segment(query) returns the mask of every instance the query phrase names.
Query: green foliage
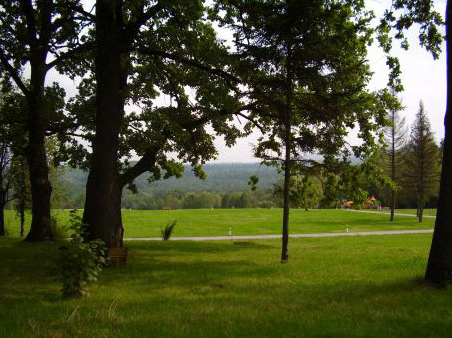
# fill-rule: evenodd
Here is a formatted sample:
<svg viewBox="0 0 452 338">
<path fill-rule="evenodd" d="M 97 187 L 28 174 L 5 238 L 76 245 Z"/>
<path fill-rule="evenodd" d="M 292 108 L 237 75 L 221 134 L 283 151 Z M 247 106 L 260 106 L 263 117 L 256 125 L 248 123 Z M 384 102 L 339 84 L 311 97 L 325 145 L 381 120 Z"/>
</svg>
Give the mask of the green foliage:
<svg viewBox="0 0 452 338">
<path fill-rule="evenodd" d="M 211 208 L 219 208 L 221 205 L 221 198 L 218 194 L 207 192 L 203 192 L 199 193 L 187 193 L 184 197 L 182 201 L 182 207 L 188 209 Z"/>
<path fill-rule="evenodd" d="M 161 231 L 162 240 L 166 240 L 165 241 L 169 240 L 172 235 L 173 232 L 176 224 L 178 220 L 174 220 L 174 221 L 170 223 L 168 222 L 165 227 L 160 229 Z"/>
<path fill-rule="evenodd" d="M 441 157 L 439 147 L 435 144 L 433 133 L 431 132 L 429 120 L 421 100 L 417 115 L 412 127 L 411 138 L 406 150 L 406 174 L 405 181 L 413 195 L 417 196 L 417 206 L 420 211 L 419 220 L 422 221 L 422 213 L 427 197 L 437 193 L 439 188 Z"/>
<path fill-rule="evenodd" d="M 253 175 L 249 177 L 248 185 L 249 185 L 251 190 L 254 191 L 257 189 L 257 185 L 259 181 L 259 177 L 257 175 Z"/>
<path fill-rule="evenodd" d="M 292 164 L 306 160 L 306 154 L 314 153 L 325 156 L 354 152 L 356 156 L 364 155 L 374 146 L 379 126 L 385 123 L 384 98 L 382 93 L 370 93 L 365 89 L 371 75 L 367 60 L 367 43 L 372 31 L 370 24 L 373 14 L 366 11 L 363 2 L 348 1 L 342 2 L 302 1 L 217 1 L 216 8 L 220 22 L 234 30 L 237 56 L 242 62 L 239 71 L 248 87 L 246 97 L 258 107 L 251 111 L 251 117 L 261 128 L 263 135 L 255 149 L 255 155 L 271 164 L 289 160 L 281 157 L 285 148 L 290 148 Z M 349 128 L 359 127 L 359 136 L 364 141 L 362 146 L 349 149 L 345 140 Z"/>
<path fill-rule="evenodd" d="M 84 238 L 86 234 L 87 227 L 82 221 L 81 216 L 77 214 L 75 210 L 72 210 L 70 216 L 70 230 L 73 232 L 68 243 L 59 247 L 59 254 L 57 262 L 58 278 L 63 284 L 61 291 L 64 298 L 78 298 L 86 293 L 87 284 L 97 280 L 98 275 L 105 263 L 105 246 L 103 242 L 99 240 L 95 240 L 86 242 Z"/>
<path fill-rule="evenodd" d="M 317 208 L 322 195 L 322 188 L 319 181 L 313 175 L 305 173 L 304 175 L 298 174 L 291 177 L 290 187 L 289 192 L 289 199 L 290 207 L 297 208 L 303 208 L 307 210 L 311 208 Z M 283 195 L 283 180 L 280 180 L 274 187 L 273 194 L 281 199 Z"/>
</svg>

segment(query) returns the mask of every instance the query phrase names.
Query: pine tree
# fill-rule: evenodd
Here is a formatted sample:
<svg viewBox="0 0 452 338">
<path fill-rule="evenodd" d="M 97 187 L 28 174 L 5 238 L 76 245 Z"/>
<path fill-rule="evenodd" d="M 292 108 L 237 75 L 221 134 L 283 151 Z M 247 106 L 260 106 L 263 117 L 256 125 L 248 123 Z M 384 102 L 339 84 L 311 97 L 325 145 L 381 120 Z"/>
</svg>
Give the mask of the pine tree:
<svg viewBox="0 0 452 338">
<path fill-rule="evenodd" d="M 422 222 L 423 214 L 423 207 L 427 196 L 437 191 L 439 180 L 439 174 L 440 154 L 438 146 L 435 144 L 433 134 L 431 130 L 429 121 L 426 115 L 425 109 L 422 101 L 420 101 L 419 111 L 416 116 L 416 119 L 412 125 L 411 138 L 410 142 L 407 148 L 407 155 L 406 160 L 407 168 L 406 176 L 407 182 L 413 189 L 417 198 L 417 215 L 420 223 Z"/>
<path fill-rule="evenodd" d="M 391 187 L 390 191 L 391 195 L 390 200 L 390 204 L 391 212 L 390 221 L 394 221 L 394 213 L 396 202 L 396 191 L 400 189 L 401 181 L 401 173 L 403 161 L 404 149 L 406 148 L 407 138 L 407 129 L 405 123 L 405 118 L 402 118 L 399 113 L 400 106 L 399 102 L 396 102 L 389 110 L 388 118 L 390 121 L 391 125 L 385 128 L 384 132 L 386 145 L 383 150 L 384 154 L 385 164 L 384 168 L 395 185 Z"/>
<path fill-rule="evenodd" d="M 234 29 L 237 56 L 242 62 L 238 72 L 248 90 L 245 100 L 254 104 L 256 108 L 249 117 L 253 124 L 261 127 L 262 136 L 255 148 L 255 156 L 262 159 L 266 164 L 279 165 L 284 173 L 281 263 L 288 262 L 290 198 L 291 177 L 300 165 L 314 165 L 304 154 L 312 153 L 322 156 L 324 165 L 339 157 L 346 157 L 350 154 L 345 141 L 348 128 L 359 127 L 361 137 L 365 140 L 363 148 L 354 147 L 355 156 L 367 155 L 369 147 L 374 145 L 373 135 L 383 121 L 384 110 L 380 109 L 376 95 L 366 92 L 366 85 L 371 75 L 366 61 L 367 49 L 364 37 L 370 34 L 369 25 L 372 15 L 363 8 L 363 3 L 286 0 L 269 1 L 245 0 L 231 2 L 220 0 L 216 3 L 224 25 Z"/>
</svg>

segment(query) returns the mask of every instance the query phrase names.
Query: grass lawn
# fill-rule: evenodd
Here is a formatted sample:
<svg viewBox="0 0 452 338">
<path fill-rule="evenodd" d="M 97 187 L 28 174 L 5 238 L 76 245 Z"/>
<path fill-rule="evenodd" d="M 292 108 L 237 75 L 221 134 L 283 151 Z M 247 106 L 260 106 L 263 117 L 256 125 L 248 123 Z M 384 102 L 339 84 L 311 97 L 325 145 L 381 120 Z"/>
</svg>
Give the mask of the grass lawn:
<svg viewBox="0 0 452 338">
<path fill-rule="evenodd" d="M 396 213 L 405 214 L 417 215 L 417 210 L 415 209 L 399 209 L 401 210 L 396 210 Z M 437 209 L 427 208 L 426 207 L 423 211 L 423 215 L 426 216 L 436 216 L 436 213 Z M 382 211 L 389 214 L 390 212 L 391 211 L 386 209 Z"/>
<path fill-rule="evenodd" d="M 174 236 L 214 236 L 229 235 L 230 227 L 233 235 L 281 234 L 282 209 L 204 209 L 200 210 L 173 210 L 167 211 L 161 210 L 151 211 L 143 210 L 123 211 L 123 221 L 126 238 L 160 237 L 160 228 L 165 226 L 169 221 L 178 220 L 174 232 Z M 425 218 L 423 223 L 419 223 L 415 217 L 409 216 L 396 216 L 395 222 L 390 222 L 387 213 L 367 213 L 342 210 L 291 210 L 290 233 L 306 233 L 345 232 L 347 227 L 352 231 L 370 231 L 420 229 L 432 229 L 434 225 L 434 218 Z M 7 228 L 11 236 L 17 236 L 19 229 L 18 221 L 13 212 L 9 211 L 6 215 Z M 53 210 L 54 215 L 60 227 L 68 223 L 68 210 Z M 399 212 L 406 213 L 404 209 Z"/>
<path fill-rule="evenodd" d="M 394 338 L 413 337 L 450 337 L 452 330 L 452 291 L 433 289 L 421 283 L 432 235 L 398 235 L 388 236 L 295 239 L 290 242 L 290 263 L 283 265 L 279 264 L 280 240 L 267 240 L 248 242 L 128 242 L 129 251 L 128 264 L 124 267 L 104 269 L 98 283 L 91 286 L 89 296 L 79 300 L 60 300 L 59 285 L 47 271 L 56 252 L 56 245 L 52 243 L 28 244 L 12 238 L 0 238 L 0 314 L 0 338 L 55 337 L 150 337 L 167 338 L 188 337 L 198 338 L 232 337 L 237 338 L 316 337 L 335 338 L 374 337 Z"/>
</svg>

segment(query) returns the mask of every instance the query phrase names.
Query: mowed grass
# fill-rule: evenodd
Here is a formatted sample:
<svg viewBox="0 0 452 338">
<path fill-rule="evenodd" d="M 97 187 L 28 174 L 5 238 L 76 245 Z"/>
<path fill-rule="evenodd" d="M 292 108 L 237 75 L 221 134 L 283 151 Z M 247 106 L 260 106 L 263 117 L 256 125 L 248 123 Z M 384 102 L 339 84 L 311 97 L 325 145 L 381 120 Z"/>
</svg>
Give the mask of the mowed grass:
<svg viewBox="0 0 452 338">
<path fill-rule="evenodd" d="M 126 210 L 122 212 L 126 238 L 136 238 L 160 237 L 160 229 L 170 222 L 177 220 L 173 236 L 228 236 L 231 230 L 233 235 L 250 235 L 281 234 L 282 209 L 199 209 L 197 210 Z M 425 218 L 420 224 L 414 216 L 402 216 L 396 215 L 394 222 L 389 222 L 389 214 L 377 211 L 371 212 L 357 212 L 342 210 L 304 210 L 292 209 L 290 215 L 290 233 L 304 233 L 346 232 L 348 227 L 349 232 L 396 230 L 433 229 L 435 218 Z M 12 236 L 19 236 L 19 223 L 13 212 L 9 211 L 6 216 L 8 232 Z M 54 215 L 60 228 L 67 226 L 69 210 L 53 210 Z M 410 213 L 410 211 L 400 210 L 399 213 Z"/>
<path fill-rule="evenodd" d="M 188 337 L 198 338 L 232 337 L 237 338 L 316 337 L 335 338 L 374 337 L 394 338 L 413 337 L 450 337 L 452 330 L 452 294 L 450 290 L 435 289 L 421 283 L 432 235 L 396 235 L 363 237 L 294 239 L 290 241 L 290 262 L 283 265 L 279 264 L 280 240 L 201 242 L 128 242 L 129 253 L 127 266 L 105 269 L 101 274 L 99 282 L 91 286 L 89 296 L 79 300 L 62 300 L 59 296 L 59 285 L 47 271 L 57 250 L 54 243 L 28 244 L 16 239 L 0 238 L 0 255 L 3 259 L 0 268 L 0 338 L 31 337 L 150 337 L 167 338 Z"/>
</svg>

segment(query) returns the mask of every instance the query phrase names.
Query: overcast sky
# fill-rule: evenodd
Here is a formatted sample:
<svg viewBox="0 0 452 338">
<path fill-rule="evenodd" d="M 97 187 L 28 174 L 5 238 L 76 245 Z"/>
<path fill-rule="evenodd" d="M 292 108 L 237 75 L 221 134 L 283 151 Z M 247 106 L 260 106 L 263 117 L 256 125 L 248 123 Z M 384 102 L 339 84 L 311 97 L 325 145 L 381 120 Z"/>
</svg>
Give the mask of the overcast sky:
<svg viewBox="0 0 452 338">
<path fill-rule="evenodd" d="M 409 33 L 410 39 L 410 49 L 406 51 L 396 47 L 394 51 L 401 61 L 402 79 L 405 91 L 399 95 L 405 108 L 400 115 L 406 117 L 406 124 L 410 127 L 419 108 L 419 103 L 422 99 L 430 121 L 431 127 L 437 141 L 444 137 L 444 117 L 446 105 L 446 65 L 445 44 L 443 48 L 443 52 L 439 60 L 434 60 L 430 54 L 419 46 L 417 38 L 417 32 L 414 27 Z M 255 162 L 260 161 L 252 156 L 252 146 L 255 142 L 256 137 L 252 136 L 246 139 L 239 140 L 234 148 L 226 148 L 222 142 L 218 140 L 219 155 L 216 162 Z M 369 90 L 376 90 L 386 87 L 388 72 L 385 57 L 377 48 L 370 48 L 368 57 L 374 77 L 369 86 Z M 381 16 L 385 8 L 389 7 L 390 1 L 384 0 L 367 0 L 367 5 L 374 10 L 377 17 Z M 444 18 L 446 0 L 435 0 L 436 9 Z"/>
</svg>

